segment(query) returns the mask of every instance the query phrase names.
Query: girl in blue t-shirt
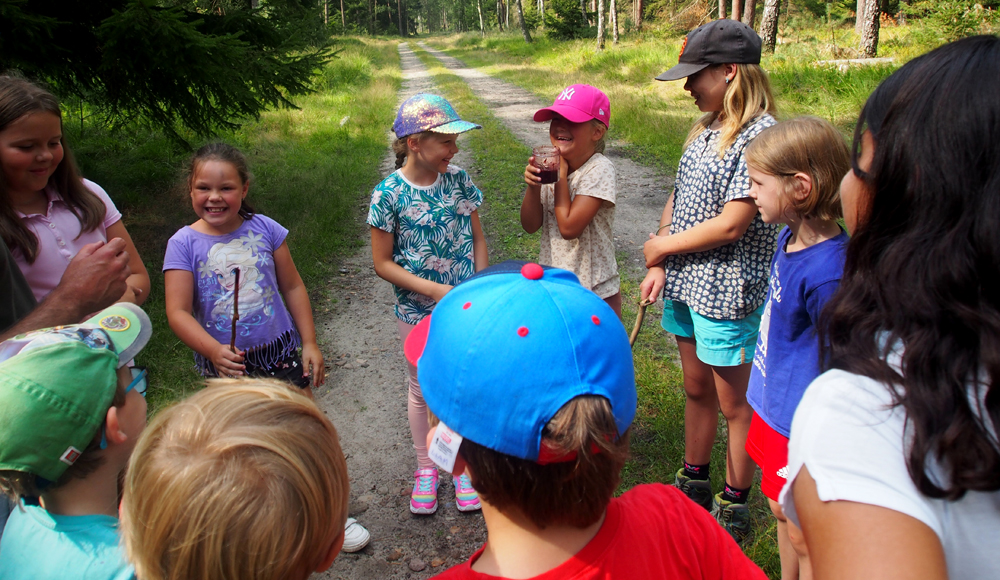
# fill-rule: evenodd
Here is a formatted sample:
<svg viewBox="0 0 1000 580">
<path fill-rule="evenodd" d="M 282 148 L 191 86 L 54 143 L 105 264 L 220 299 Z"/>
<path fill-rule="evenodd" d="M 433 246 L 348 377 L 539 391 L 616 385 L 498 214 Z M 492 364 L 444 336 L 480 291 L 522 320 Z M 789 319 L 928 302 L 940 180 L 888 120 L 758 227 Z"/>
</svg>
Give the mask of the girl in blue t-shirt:
<svg viewBox="0 0 1000 580">
<path fill-rule="evenodd" d="M 789 436 L 793 414 L 810 382 L 820 374 L 817 327 L 822 309 L 839 286 L 848 236 L 835 221 L 842 216 L 839 193 L 840 178 L 850 169 L 850 156 L 843 136 L 827 121 L 813 117 L 800 117 L 766 129 L 747 147 L 745 155 L 751 183 L 750 193 L 765 223 L 786 225 L 779 235 L 778 247 L 771 265 L 769 289 L 765 303 L 746 397 L 754 410 L 746 445 L 747 452 L 762 469 L 761 489 L 778 521 L 778 540 L 783 580 L 812 577 L 805 543 L 800 530 L 786 519 L 777 500 L 786 479 Z"/>
<path fill-rule="evenodd" d="M 429 314 L 439 300 L 454 286 L 488 265 L 487 249 L 477 210 L 482 202 L 482 194 L 466 172 L 449 163 L 458 150 L 457 139 L 460 134 L 481 126 L 461 120 L 451 105 L 441 96 L 417 93 L 401 105 L 392 129 L 397 137 L 392 147 L 397 155 L 396 170 L 373 189 L 367 222 L 370 226 L 374 268 L 379 276 L 393 285 L 396 297 L 395 315 L 403 344 L 416 324 Z M 437 509 L 438 470 L 427 454 L 428 417 L 415 366 L 408 363 L 408 418 L 417 459 L 409 510 L 416 514 L 433 514 Z M 458 510 L 465 511 L 480 510 L 480 501 L 466 474 L 453 478 Z"/>
<path fill-rule="evenodd" d="M 173 332 L 194 351 L 199 370 L 207 377 L 247 375 L 278 378 L 299 386 L 308 397 L 312 397 L 311 385 L 322 385 L 325 377 L 323 358 L 318 346 L 309 297 L 285 241 L 288 230 L 270 218 L 253 212 L 246 200 L 251 178 L 245 156 L 236 148 L 223 143 L 213 143 L 200 148 L 191 159 L 187 181 L 192 206 L 199 219 L 170 237 L 163 264 L 167 318 Z"/>
</svg>

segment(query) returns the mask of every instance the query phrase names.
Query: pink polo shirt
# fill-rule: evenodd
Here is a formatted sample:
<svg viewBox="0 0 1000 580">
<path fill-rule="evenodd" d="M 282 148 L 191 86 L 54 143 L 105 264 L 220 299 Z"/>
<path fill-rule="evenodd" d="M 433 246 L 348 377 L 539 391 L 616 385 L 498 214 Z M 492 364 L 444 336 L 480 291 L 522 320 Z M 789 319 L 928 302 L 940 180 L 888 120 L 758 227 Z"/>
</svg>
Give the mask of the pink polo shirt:
<svg viewBox="0 0 1000 580">
<path fill-rule="evenodd" d="M 81 233 L 81 223 L 54 188 L 48 187 L 45 191 L 48 197 L 48 206 L 45 214 L 35 214 L 27 215 L 17 212 L 25 224 L 38 238 L 39 248 L 35 262 L 29 265 L 20 249 L 12 250 L 14 259 L 30 286 L 35 297 L 39 302 L 58 285 L 70 261 L 84 245 L 99 241 L 107 241 L 106 229 L 121 220 L 121 215 L 104 189 L 95 183 L 84 179 L 84 186 L 99 198 L 107 208 L 103 224 L 92 231 Z"/>
</svg>

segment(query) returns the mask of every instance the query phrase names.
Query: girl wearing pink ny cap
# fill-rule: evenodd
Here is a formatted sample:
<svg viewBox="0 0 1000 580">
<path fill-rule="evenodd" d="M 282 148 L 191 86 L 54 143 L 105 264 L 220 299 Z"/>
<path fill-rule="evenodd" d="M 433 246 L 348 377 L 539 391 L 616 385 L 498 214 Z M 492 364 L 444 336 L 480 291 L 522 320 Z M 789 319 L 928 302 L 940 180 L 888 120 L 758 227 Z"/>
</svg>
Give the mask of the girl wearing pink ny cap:
<svg viewBox="0 0 1000 580">
<path fill-rule="evenodd" d="M 556 182 L 543 184 L 542 171 L 535 163 L 536 157 L 530 157 L 524 176 L 527 185 L 520 212 L 521 224 L 526 232 L 533 233 L 542 229 L 539 262 L 574 272 L 582 284 L 604 299 L 621 318 L 620 279 L 615 258 L 613 231 L 617 184 L 614 165 L 603 154 L 605 146 L 604 138 L 610 122 L 610 102 L 605 94 L 594 86 L 578 84 L 566 88 L 557 97 L 552 106 L 538 110 L 533 117 L 536 122 L 550 121 L 549 134 L 552 145 L 558 150 L 560 158 Z"/>
</svg>

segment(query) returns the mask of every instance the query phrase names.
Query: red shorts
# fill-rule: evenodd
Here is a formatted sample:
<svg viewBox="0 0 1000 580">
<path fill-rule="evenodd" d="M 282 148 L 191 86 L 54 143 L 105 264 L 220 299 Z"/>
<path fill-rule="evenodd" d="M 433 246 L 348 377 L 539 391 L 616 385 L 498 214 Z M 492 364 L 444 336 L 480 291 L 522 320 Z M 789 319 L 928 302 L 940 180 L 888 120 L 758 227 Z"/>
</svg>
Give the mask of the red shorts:
<svg viewBox="0 0 1000 580">
<path fill-rule="evenodd" d="M 780 493 L 787 480 L 788 439 L 770 427 L 758 414 L 754 411 L 745 447 L 750 456 L 762 471 L 761 491 L 767 497 L 776 502 Z"/>
</svg>

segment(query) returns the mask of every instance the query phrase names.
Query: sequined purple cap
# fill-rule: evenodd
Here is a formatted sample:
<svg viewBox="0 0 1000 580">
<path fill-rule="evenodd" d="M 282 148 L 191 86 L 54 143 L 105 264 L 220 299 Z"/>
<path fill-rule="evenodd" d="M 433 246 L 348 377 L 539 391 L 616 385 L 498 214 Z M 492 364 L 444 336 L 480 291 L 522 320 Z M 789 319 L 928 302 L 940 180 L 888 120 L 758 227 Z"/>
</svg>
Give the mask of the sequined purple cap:
<svg viewBox="0 0 1000 580">
<path fill-rule="evenodd" d="M 399 108 L 393 127 L 394 134 L 399 138 L 427 131 L 446 134 L 458 134 L 474 129 L 481 129 L 480 125 L 461 120 L 449 102 L 442 97 L 437 95 L 420 93 L 406 100 Z"/>
</svg>

